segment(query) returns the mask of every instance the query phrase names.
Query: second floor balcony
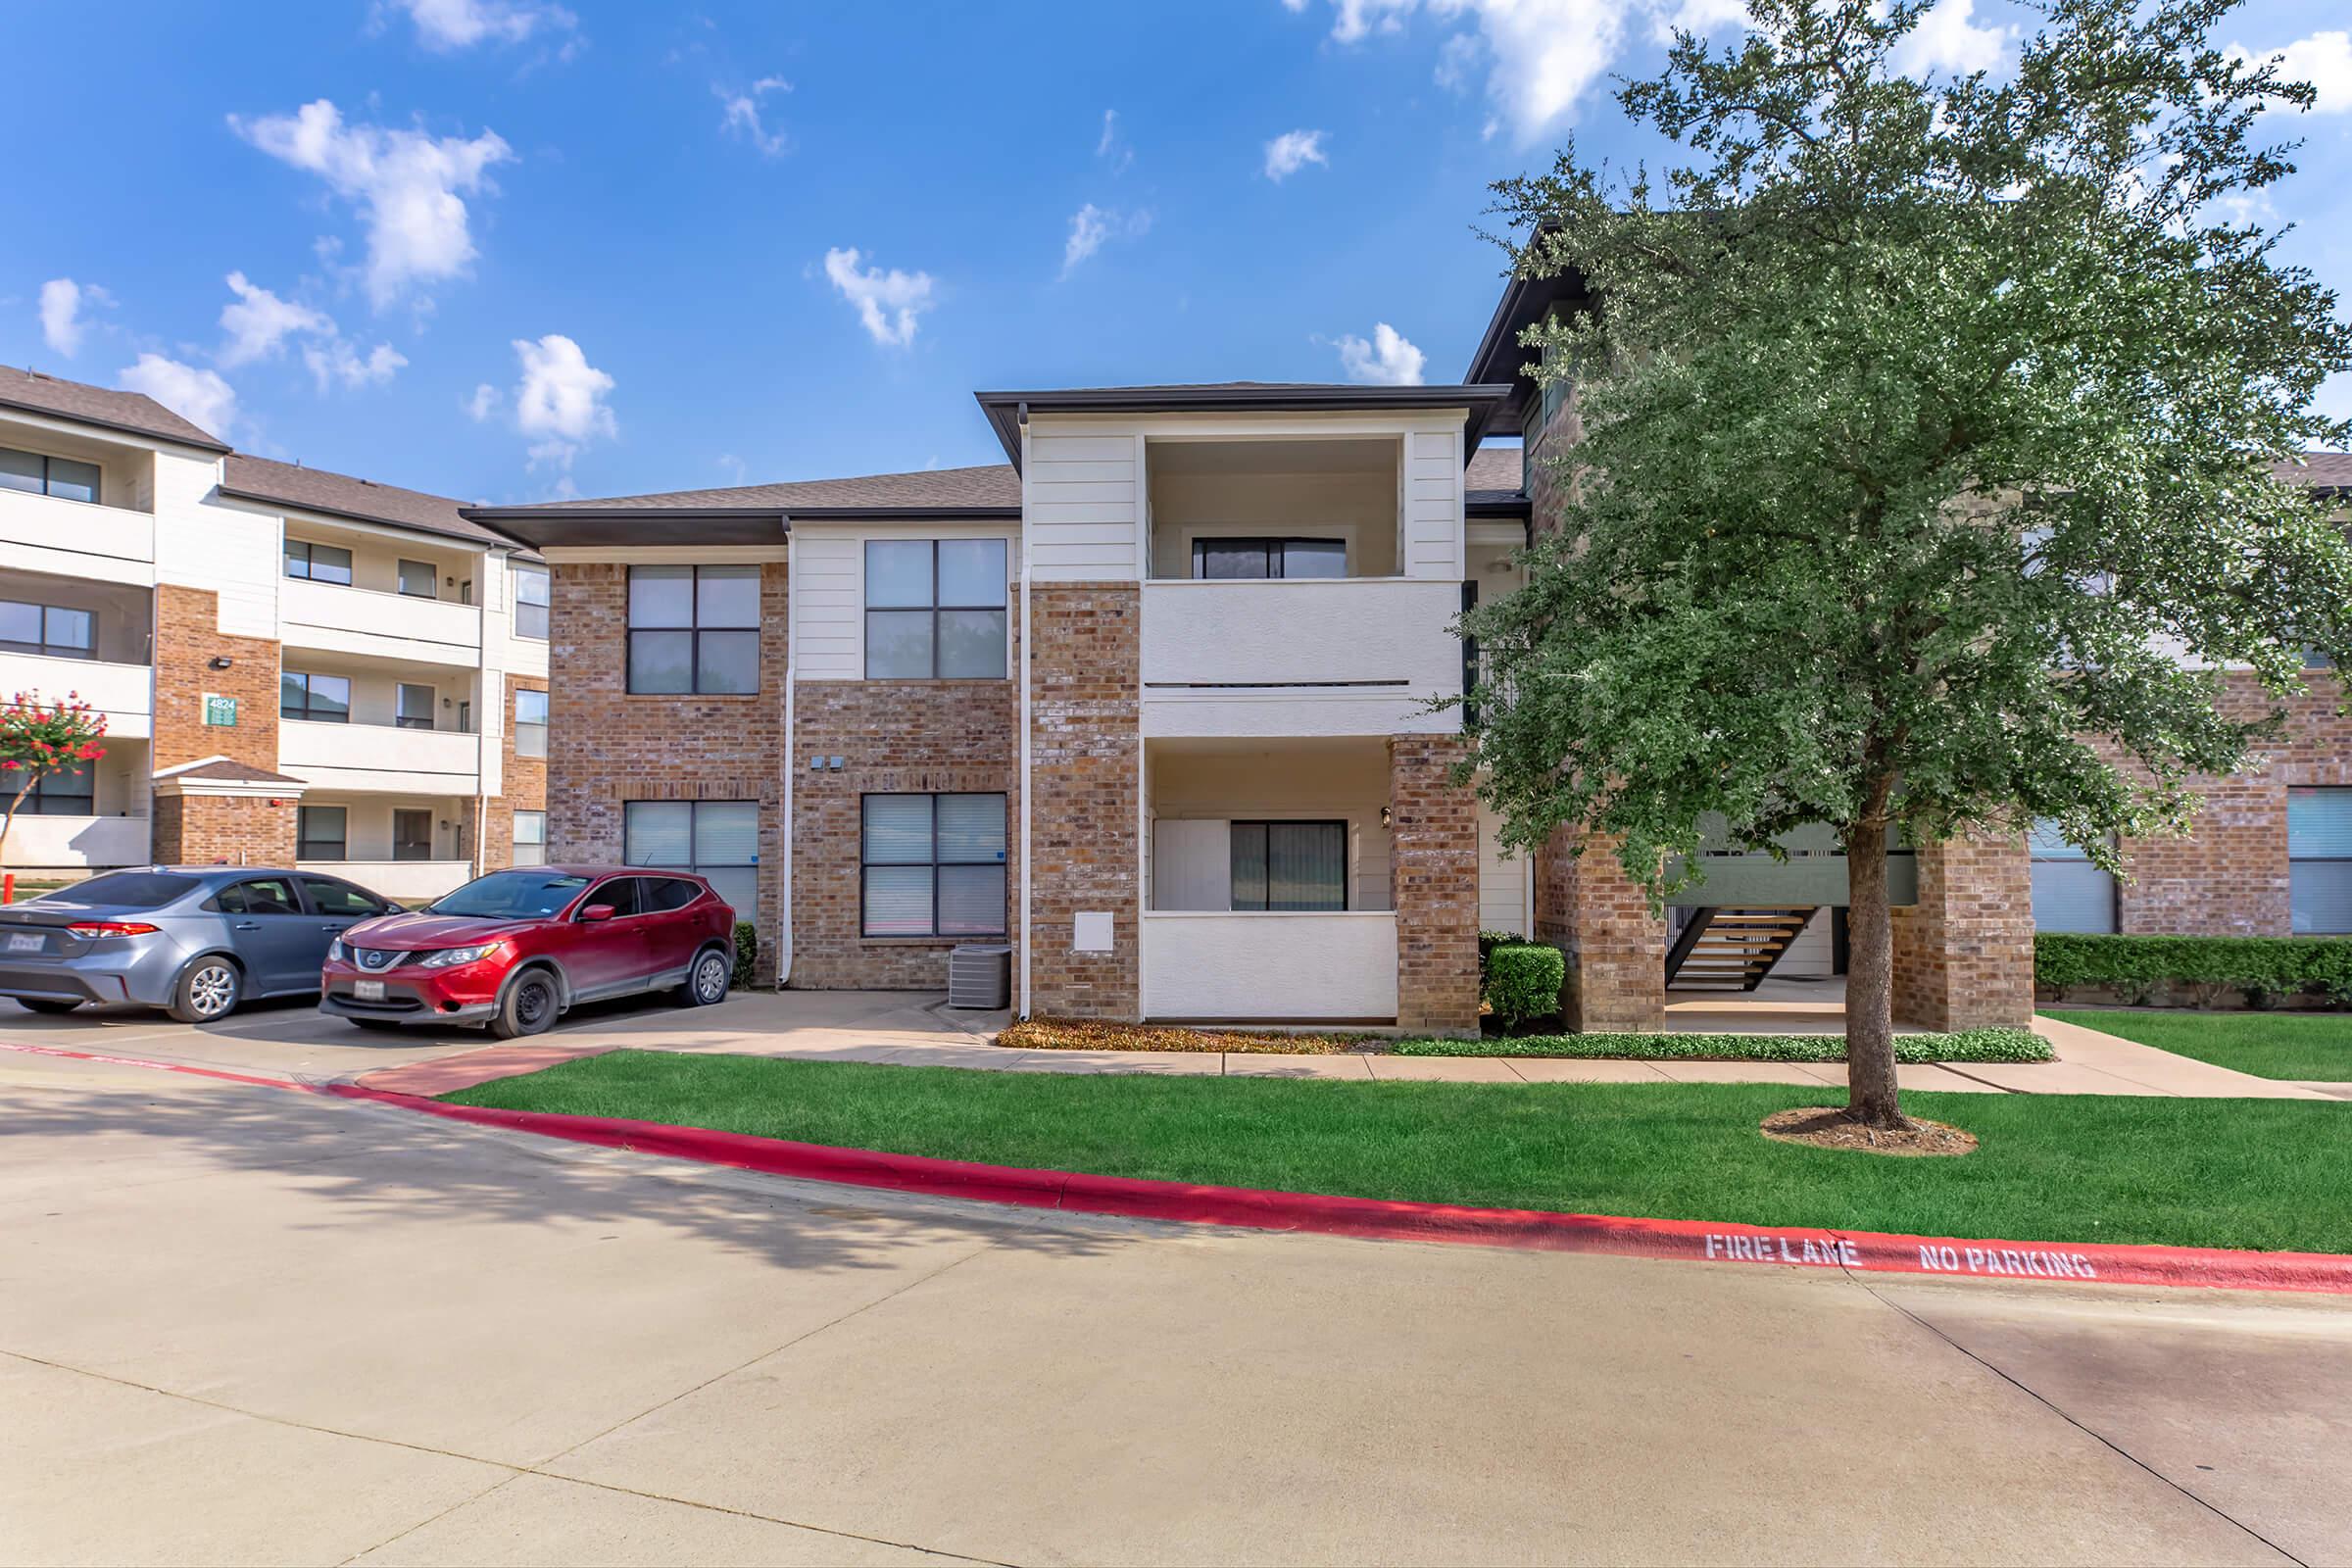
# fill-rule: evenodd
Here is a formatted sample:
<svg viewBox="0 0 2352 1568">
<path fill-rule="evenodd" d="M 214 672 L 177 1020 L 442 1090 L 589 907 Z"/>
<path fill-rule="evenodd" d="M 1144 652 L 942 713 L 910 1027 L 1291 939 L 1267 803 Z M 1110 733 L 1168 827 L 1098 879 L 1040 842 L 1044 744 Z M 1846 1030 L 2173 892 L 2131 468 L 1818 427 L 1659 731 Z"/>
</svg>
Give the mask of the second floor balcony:
<svg viewBox="0 0 2352 1568">
<path fill-rule="evenodd" d="M 278 767 L 316 786 L 349 792 L 469 797 L 479 790 L 480 736 L 466 731 L 353 722 L 329 722 L 280 717 Z"/>
<path fill-rule="evenodd" d="M 476 605 L 399 592 L 289 577 L 280 584 L 281 638 L 288 648 L 413 662 L 473 667 L 481 662 L 482 612 Z"/>
</svg>

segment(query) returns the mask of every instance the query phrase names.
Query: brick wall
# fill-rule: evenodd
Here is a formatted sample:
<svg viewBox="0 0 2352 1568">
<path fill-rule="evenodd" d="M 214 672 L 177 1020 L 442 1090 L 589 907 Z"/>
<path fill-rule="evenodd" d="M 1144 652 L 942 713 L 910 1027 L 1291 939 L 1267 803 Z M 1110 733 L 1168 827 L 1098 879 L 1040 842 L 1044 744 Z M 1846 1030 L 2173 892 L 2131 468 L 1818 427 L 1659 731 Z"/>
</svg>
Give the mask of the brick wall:
<svg viewBox="0 0 2352 1568">
<path fill-rule="evenodd" d="M 865 939 L 860 905 L 862 798 L 867 793 L 1003 793 L 1007 801 L 1006 942 L 1017 944 L 1018 855 L 1017 700 L 1012 679 L 968 681 L 895 680 L 805 682 L 795 692 L 793 985 L 797 988 L 945 990 L 949 951 L 960 942 L 999 940 L 987 937 Z M 810 768 L 810 758 L 842 756 L 843 770 Z"/>
<path fill-rule="evenodd" d="M 779 913 L 781 723 L 787 640 L 786 567 L 779 562 L 761 567 L 761 691 L 744 696 L 645 696 L 626 693 L 626 566 L 613 564 L 558 564 L 553 568 L 550 663 L 563 677 L 550 683 L 551 755 L 544 768 L 550 860 L 619 861 L 623 855 L 624 805 L 631 800 L 756 800 L 761 805 L 757 920 L 761 927 L 759 979 L 773 980 Z"/>
<path fill-rule="evenodd" d="M 1033 808 L 1031 1010 L 1038 1015 L 1133 1019 L 1140 1014 L 1139 965 L 1140 587 L 1136 584 L 1054 584 L 1032 586 L 1031 750 Z M 1074 917 L 1080 911 L 1106 911 L 1113 916 L 1113 950 L 1105 955 L 1073 952 Z"/>
<path fill-rule="evenodd" d="M 159 769 L 215 756 L 272 770 L 278 765 L 279 645 L 272 640 L 226 636 L 220 632 L 216 592 L 166 584 L 155 588 L 153 766 Z M 207 692 L 236 699 L 239 707 L 235 726 L 207 726 L 203 721 L 203 696 Z M 230 659 L 229 669 L 210 668 L 213 658 Z"/>
<path fill-rule="evenodd" d="M 296 850 L 297 801 L 291 796 L 275 800 L 249 796 L 159 795 L 153 803 L 152 834 L 155 858 L 159 863 L 293 865 Z"/>
<path fill-rule="evenodd" d="M 484 871 L 513 865 L 514 814 L 516 810 L 543 810 L 547 800 L 547 759 L 519 757 L 515 749 L 515 693 L 523 690 L 546 691 L 547 683 L 535 677 L 527 679 L 509 673 L 504 678 L 501 794 L 484 801 L 481 843 L 475 856 L 478 869 Z M 555 747 L 551 712 L 549 750 Z"/>
<path fill-rule="evenodd" d="M 1918 902 L 1891 910 L 1893 1012 L 1896 1022 L 1941 1030 L 2030 1024 L 2033 1012 L 2033 933 L 2030 863 L 2024 845 L 2015 841 L 1959 840 L 1918 849 Z"/>
<path fill-rule="evenodd" d="M 1569 1028 L 1581 1031 L 1648 1031 L 1663 1028 L 1666 929 L 1663 919 L 1651 915 L 1644 891 L 1626 874 L 1617 858 L 1618 841 L 1613 835 L 1587 835 L 1582 857 L 1555 856 L 1556 899 L 1564 914 L 1557 934 L 1544 938 L 1562 946 L 1566 958 L 1562 1011 Z"/>
<path fill-rule="evenodd" d="M 1448 769 L 1470 756 L 1468 741 L 1457 733 L 1393 736 L 1389 742 L 1393 901 L 1396 918 L 1398 1027 L 1472 1033 L 1479 1028 L 1478 960 L 1478 809 L 1474 792 L 1449 781 Z"/>
</svg>

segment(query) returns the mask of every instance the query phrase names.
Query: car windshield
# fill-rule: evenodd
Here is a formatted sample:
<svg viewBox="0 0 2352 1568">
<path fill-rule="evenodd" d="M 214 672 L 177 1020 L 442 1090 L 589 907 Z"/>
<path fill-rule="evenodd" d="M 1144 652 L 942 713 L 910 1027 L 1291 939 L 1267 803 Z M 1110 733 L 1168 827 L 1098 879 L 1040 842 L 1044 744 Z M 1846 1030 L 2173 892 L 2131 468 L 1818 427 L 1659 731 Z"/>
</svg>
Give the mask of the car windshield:
<svg viewBox="0 0 2352 1568">
<path fill-rule="evenodd" d="M 552 915 L 566 906 L 587 883 L 587 877 L 513 869 L 488 874 L 465 885 L 426 906 L 425 913 L 500 919 L 525 919 Z"/>
<path fill-rule="evenodd" d="M 128 909 L 155 909 L 171 903 L 202 885 L 197 878 L 146 871 L 124 871 L 98 875 L 44 893 L 26 903 L 53 901 L 60 904 L 100 905 Z"/>
</svg>

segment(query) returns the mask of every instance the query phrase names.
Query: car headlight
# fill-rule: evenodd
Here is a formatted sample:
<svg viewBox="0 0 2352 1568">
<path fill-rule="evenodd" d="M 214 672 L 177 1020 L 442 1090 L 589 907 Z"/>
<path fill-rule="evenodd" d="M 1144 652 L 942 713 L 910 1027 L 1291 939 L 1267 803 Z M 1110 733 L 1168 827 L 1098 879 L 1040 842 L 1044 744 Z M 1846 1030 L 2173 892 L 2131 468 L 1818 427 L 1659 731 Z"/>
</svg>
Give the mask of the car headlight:
<svg viewBox="0 0 2352 1568">
<path fill-rule="evenodd" d="M 471 963 L 487 957 L 497 952 L 501 944 L 493 942 L 475 946 L 441 950 L 427 954 L 417 960 L 418 967 L 439 968 Z"/>
<path fill-rule="evenodd" d="M 327 956 L 330 960 L 339 961 L 348 961 L 349 954 L 341 937 L 337 936 L 330 943 Z"/>
</svg>

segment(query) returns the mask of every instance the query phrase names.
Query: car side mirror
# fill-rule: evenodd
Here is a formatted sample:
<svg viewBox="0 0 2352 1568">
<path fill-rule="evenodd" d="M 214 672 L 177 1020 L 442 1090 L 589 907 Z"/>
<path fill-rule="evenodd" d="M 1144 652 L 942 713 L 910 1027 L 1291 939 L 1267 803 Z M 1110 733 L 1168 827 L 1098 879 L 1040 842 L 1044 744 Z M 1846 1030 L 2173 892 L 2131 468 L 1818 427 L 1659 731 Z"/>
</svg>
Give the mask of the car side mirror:
<svg viewBox="0 0 2352 1568">
<path fill-rule="evenodd" d="M 615 912 L 612 906 L 601 904 L 585 906 L 580 912 L 579 918 L 586 922 L 598 922 L 610 920 Z"/>
</svg>

